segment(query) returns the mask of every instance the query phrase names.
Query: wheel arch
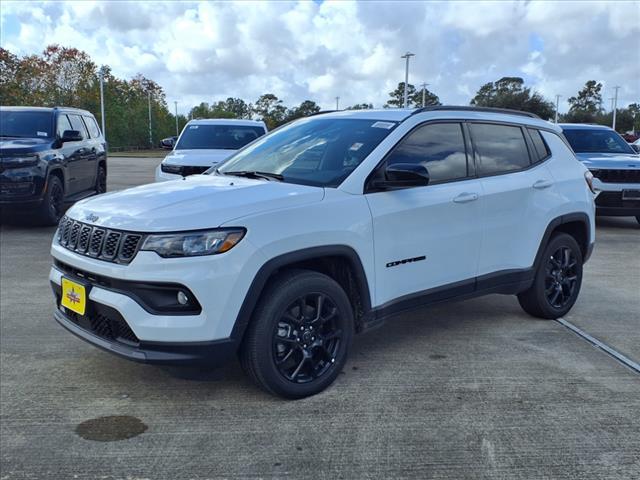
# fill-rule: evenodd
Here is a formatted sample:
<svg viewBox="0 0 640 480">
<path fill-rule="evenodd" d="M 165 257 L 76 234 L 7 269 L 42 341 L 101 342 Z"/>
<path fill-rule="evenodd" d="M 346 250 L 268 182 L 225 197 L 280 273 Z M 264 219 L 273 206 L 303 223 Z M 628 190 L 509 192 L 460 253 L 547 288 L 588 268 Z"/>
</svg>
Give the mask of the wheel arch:
<svg viewBox="0 0 640 480">
<path fill-rule="evenodd" d="M 580 247 L 583 258 L 583 264 L 587 261 L 590 255 L 593 242 L 592 241 L 590 231 L 590 221 L 588 215 L 583 212 L 576 212 L 563 215 L 555 218 L 547 226 L 535 258 L 534 265 L 536 270 L 541 262 L 544 250 L 554 233 L 562 232 L 571 235 L 577 242 Z"/>
<path fill-rule="evenodd" d="M 369 287 L 365 271 L 360 257 L 353 248 L 345 245 L 331 245 L 303 249 L 291 252 L 272 258 L 263 265 L 255 276 L 248 290 L 235 322 L 231 336 L 240 345 L 247 327 L 261 295 L 271 278 L 286 270 L 300 268 L 315 271 L 326 274 L 338 282 L 347 294 L 353 307 L 357 330 L 361 329 L 365 315 L 371 311 L 371 299 Z"/>
<path fill-rule="evenodd" d="M 65 177 L 63 169 L 59 167 L 54 167 L 49 171 L 48 176 L 49 177 L 54 176 L 58 178 L 61 182 L 65 194 L 67 191 L 67 186 L 65 182 Z"/>
</svg>

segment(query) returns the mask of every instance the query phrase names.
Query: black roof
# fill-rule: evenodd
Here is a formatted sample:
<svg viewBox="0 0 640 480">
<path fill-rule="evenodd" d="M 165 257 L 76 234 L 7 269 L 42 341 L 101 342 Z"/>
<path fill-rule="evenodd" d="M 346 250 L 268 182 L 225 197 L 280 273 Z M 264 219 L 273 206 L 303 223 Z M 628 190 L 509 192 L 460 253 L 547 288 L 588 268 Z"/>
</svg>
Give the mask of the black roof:
<svg viewBox="0 0 640 480">
<path fill-rule="evenodd" d="M 86 110 L 73 107 L 58 106 L 54 107 L 48 107 L 26 106 L 0 106 L 0 109 L 4 110 L 23 111 L 41 111 L 45 112 L 64 111 L 72 111 L 80 113 L 92 114 Z"/>
</svg>

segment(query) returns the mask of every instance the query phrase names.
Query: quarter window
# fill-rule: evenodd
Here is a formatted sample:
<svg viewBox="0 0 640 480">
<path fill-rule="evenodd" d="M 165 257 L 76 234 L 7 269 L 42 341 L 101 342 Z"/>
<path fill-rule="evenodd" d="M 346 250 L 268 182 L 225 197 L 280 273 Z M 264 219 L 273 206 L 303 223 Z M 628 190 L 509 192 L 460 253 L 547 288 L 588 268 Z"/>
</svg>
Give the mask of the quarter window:
<svg viewBox="0 0 640 480">
<path fill-rule="evenodd" d="M 470 125 L 471 134 L 479 159 L 478 171 L 480 175 L 491 175 L 524 169 L 530 165 L 529 155 L 525 139 L 521 128 L 513 126 L 489 124 L 472 123 Z"/>
<path fill-rule="evenodd" d="M 550 156 L 550 152 L 548 147 L 542 136 L 540 131 L 536 129 L 528 129 L 530 135 L 537 155 L 537 161 L 541 161 L 545 159 Z"/>
<path fill-rule="evenodd" d="M 459 123 L 444 123 L 440 124 L 430 124 L 419 127 L 402 140 L 385 161 L 387 165 L 402 163 L 420 164 L 427 168 L 430 178 L 430 183 L 439 183 L 464 178 L 468 176 L 467 158 L 462 127 Z"/>
<path fill-rule="evenodd" d="M 100 132 L 96 122 L 94 118 L 86 116 L 83 117 L 83 118 L 89 132 L 91 138 L 96 138 L 100 136 Z"/>
<path fill-rule="evenodd" d="M 85 139 L 88 138 L 88 134 L 86 128 L 82 119 L 79 115 L 68 115 L 70 121 L 73 128 L 72 129 L 80 132 Z"/>
</svg>

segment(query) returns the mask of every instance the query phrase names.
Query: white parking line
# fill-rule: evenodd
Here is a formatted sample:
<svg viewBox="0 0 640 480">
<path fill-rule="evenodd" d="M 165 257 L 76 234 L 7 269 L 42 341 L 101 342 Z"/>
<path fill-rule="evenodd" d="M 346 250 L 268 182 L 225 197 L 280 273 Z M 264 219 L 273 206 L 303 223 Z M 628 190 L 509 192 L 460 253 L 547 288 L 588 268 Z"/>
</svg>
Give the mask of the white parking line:
<svg viewBox="0 0 640 480">
<path fill-rule="evenodd" d="M 569 322 L 562 318 L 559 318 L 555 320 L 564 326 L 593 345 L 601 349 L 626 366 L 638 373 L 640 373 L 640 365 L 602 342 L 593 337 Z"/>
</svg>

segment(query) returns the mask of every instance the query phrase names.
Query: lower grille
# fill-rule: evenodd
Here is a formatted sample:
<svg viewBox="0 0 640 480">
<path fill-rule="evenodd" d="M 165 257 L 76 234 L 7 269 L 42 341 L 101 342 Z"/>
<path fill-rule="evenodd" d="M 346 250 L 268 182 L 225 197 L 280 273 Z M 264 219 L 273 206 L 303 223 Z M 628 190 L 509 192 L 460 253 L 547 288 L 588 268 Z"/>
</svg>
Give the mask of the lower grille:
<svg viewBox="0 0 640 480">
<path fill-rule="evenodd" d="M 627 169 L 629 170 L 613 169 L 605 169 L 601 170 L 592 170 L 593 175 L 604 183 L 640 183 L 640 169 L 635 170 Z"/>
<path fill-rule="evenodd" d="M 602 191 L 596 198 L 596 207 L 629 207 L 640 206 L 640 200 L 625 200 L 623 201 L 621 192 L 616 192 Z"/>
<path fill-rule="evenodd" d="M 208 170 L 211 166 L 186 166 L 166 164 L 161 164 L 161 170 L 166 173 L 180 175 L 184 177 L 192 175 L 201 174 Z"/>
</svg>

